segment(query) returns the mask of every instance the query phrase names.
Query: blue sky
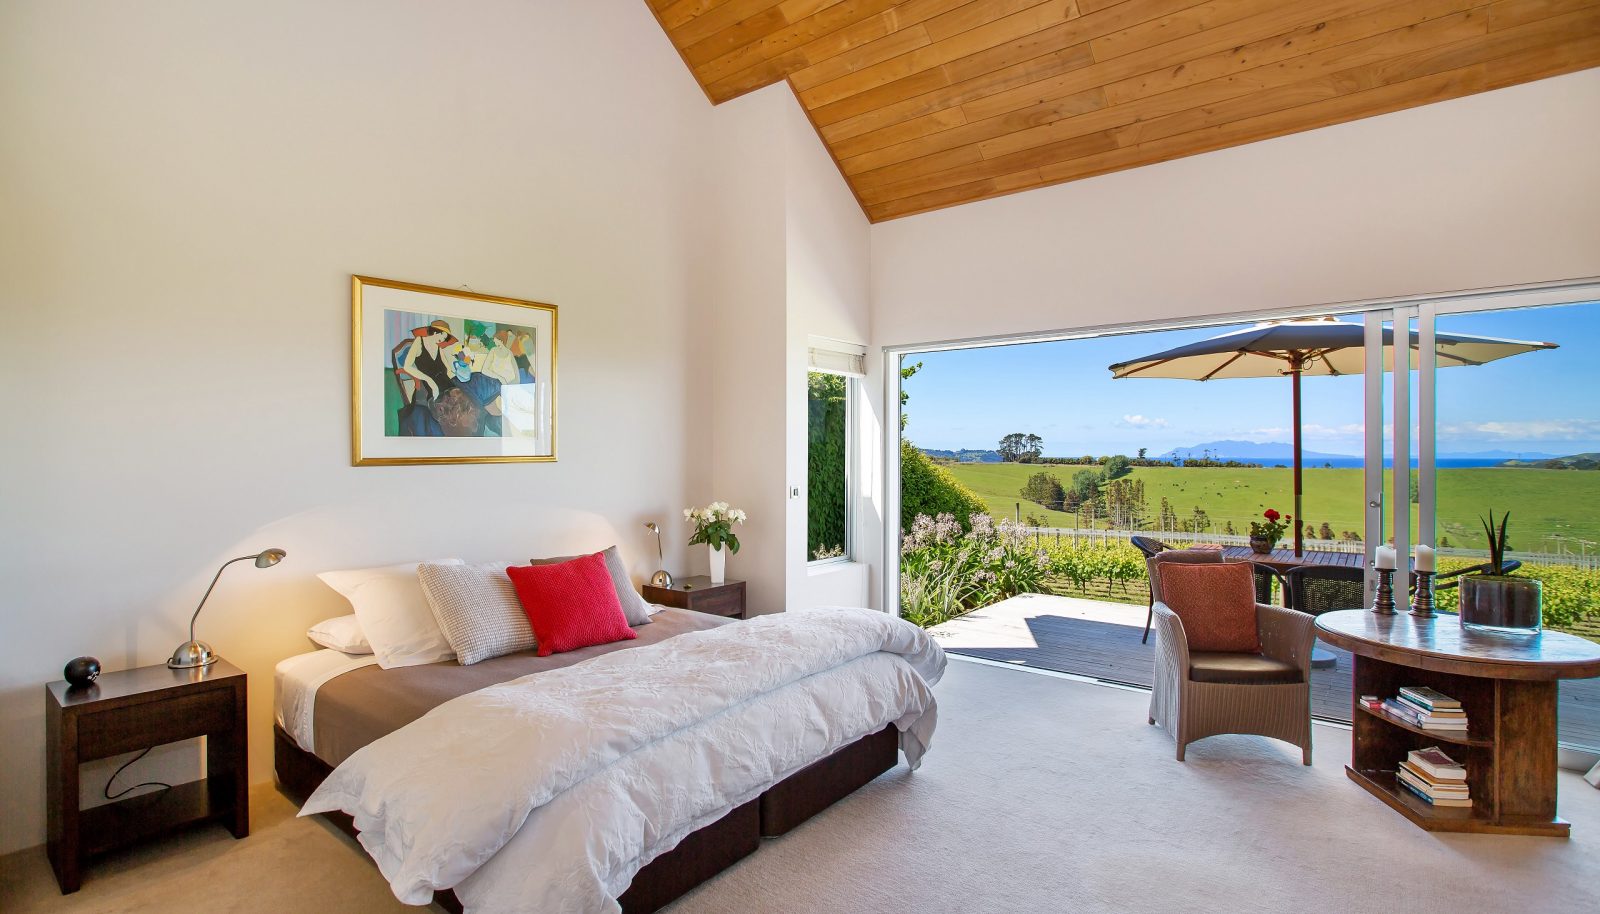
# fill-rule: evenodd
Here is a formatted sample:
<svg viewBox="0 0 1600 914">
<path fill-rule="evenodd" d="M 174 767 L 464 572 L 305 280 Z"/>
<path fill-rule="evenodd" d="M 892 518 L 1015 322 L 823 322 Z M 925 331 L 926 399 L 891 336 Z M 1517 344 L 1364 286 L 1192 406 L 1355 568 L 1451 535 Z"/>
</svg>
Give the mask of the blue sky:
<svg viewBox="0 0 1600 914">
<path fill-rule="evenodd" d="M 1153 379 L 1110 380 L 1109 365 L 1237 329 L 1233 326 L 920 354 L 907 359 L 925 365 L 904 387 L 910 396 L 908 438 L 925 448 L 992 448 L 1009 431 L 1039 434 L 1047 456 L 1127 453 L 1146 447 L 1151 455 L 1219 439 L 1286 443 L 1290 438 L 1290 383 L 1282 377 L 1205 382 Z M 1438 372 L 1440 454 L 1496 450 L 1563 454 L 1600 450 L 1600 303 L 1441 316 L 1438 330 L 1559 343 L 1561 349 L 1529 353 L 1477 367 L 1451 368 Z M 1307 378 L 1304 384 L 1305 448 L 1312 451 L 1359 456 L 1363 448 L 1363 384 L 1361 378 Z"/>
</svg>

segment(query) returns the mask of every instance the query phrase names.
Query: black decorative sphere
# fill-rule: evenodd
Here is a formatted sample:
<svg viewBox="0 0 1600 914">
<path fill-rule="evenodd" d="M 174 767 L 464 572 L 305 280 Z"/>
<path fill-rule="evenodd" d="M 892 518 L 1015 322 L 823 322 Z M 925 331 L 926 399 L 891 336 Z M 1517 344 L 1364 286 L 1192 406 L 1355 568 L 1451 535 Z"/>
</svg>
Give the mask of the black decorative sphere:
<svg viewBox="0 0 1600 914">
<path fill-rule="evenodd" d="M 64 669 L 64 677 L 72 686 L 79 687 L 87 686 L 95 681 L 101 673 L 101 664 L 96 658 L 86 656 L 77 658 L 67 663 Z"/>
</svg>

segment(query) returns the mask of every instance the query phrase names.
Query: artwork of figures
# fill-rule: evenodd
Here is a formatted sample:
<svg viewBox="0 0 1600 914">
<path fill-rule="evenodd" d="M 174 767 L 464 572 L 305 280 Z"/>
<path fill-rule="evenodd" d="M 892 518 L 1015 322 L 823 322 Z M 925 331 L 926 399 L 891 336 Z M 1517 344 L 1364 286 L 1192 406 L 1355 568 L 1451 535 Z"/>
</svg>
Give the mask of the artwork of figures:
<svg viewBox="0 0 1600 914">
<path fill-rule="evenodd" d="M 356 277 L 353 282 L 356 406 L 354 421 L 354 461 L 357 465 L 554 459 L 555 306 L 459 291 Z"/>
</svg>

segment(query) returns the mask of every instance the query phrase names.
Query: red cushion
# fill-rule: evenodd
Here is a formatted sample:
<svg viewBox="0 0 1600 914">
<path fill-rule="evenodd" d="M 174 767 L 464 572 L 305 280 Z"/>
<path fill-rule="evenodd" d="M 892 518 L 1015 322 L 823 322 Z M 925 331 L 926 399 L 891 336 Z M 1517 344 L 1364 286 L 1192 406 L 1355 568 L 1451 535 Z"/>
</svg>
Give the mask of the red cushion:
<svg viewBox="0 0 1600 914">
<path fill-rule="evenodd" d="M 1254 570 L 1250 564 L 1229 562 L 1203 564 L 1163 563 L 1159 570 L 1162 600 L 1182 621 L 1189 651 L 1260 652 L 1255 603 Z"/>
<path fill-rule="evenodd" d="M 510 566 L 507 571 L 529 620 L 537 642 L 537 654 L 542 657 L 590 646 L 635 639 L 636 635 L 628 625 L 602 552 L 564 562 L 537 566 Z"/>
</svg>

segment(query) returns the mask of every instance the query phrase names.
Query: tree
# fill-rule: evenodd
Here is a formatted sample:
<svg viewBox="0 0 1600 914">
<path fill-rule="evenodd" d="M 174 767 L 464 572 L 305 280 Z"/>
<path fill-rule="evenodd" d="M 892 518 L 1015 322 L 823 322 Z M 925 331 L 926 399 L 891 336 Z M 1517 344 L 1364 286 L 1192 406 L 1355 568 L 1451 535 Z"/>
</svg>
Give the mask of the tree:
<svg viewBox="0 0 1600 914">
<path fill-rule="evenodd" d="M 1186 532 L 1195 533 L 1204 533 L 1211 529 L 1212 523 L 1207 512 L 1195 505 L 1191 516 L 1183 521 L 1183 526 Z"/>
<path fill-rule="evenodd" d="M 1022 457 L 1022 462 L 1033 462 L 1038 460 L 1042 455 L 1042 438 L 1035 434 L 1030 433 L 1025 436 L 1024 442 L 1025 448 Z"/>
<path fill-rule="evenodd" d="M 921 513 L 933 518 L 942 513 L 950 513 L 965 527 L 970 527 L 970 515 L 988 512 L 987 508 L 979 497 L 959 481 L 946 469 L 935 464 L 918 448 L 908 441 L 902 440 L 901 447 L 901 530 L 909 530 L 916 516 Z"/>
<path fill-rule="evenodd" d="M 1011 433 L 1006 435 L 999 441 L 997 451 L 1004 462 L 1018 462 L 1026 449 L 1026 435 L 1022 433 Z"/>
<path fill-rule="evenodd" d="M 1170 504 L 1167 498 L 1163 497 L 1160 502 L 1159 529 L 1164 532 L 1176 531 L 1178 527 L 1178 519 L 1175 511 Z"/>
<path fill-rule="evenodd" d="M 921 361 L 909 366 L 902 366 L 901 370 L 902 388 L 900 392 L 900 405 L 901 409 L 900 424 L 900 430 L 904 434 L 909 418 L 905 410 L 910 394 L 904 389 L 903 382 L 911 378 L 924 366 Z"/>
<path fill-rule="evenodd" d="M 1061 510 L 1065 499 L 1065 489 L 1055 475 L 1042 471 L 1031 475 L 1020 493 L 1024 498 L 1050 509 Z"/>
<path fill-rule="evenodd" d="M 1143 528 L 1147 519 L 1147 510 L 1145 496 L 1145 487 L 1142 480 L 1132 479 L 1120 479 L 1107 482 L 1103 488 L 1102 494 L 1105 501 L 1108 521 L 1113 528 L 1134 530 Z"/>
<path fill-rule="evenodd" d="M 1148 448 L 1142 447 L 1137 450 L 1137 459 L 1142 460 L 1146 459 L 1147 449 Z"/>
<path fill-rule="evenodd" d="M 1102 476 L 1098 470 L 1084 469 L 1074 473 L 1071 483 L 1071 492 L 1076 495 L 1078 503 L 1091 502 L 1097 499 Z"/>
<path fill-rule="evenodd" d="M 1037 461 L 1042 454 L 1042 438 L 1034 433 L 1010 433 L 1002 438 L 997 449 L 1003 461 L 1028 463 Z"/>
<path fill-rule="evenodd" d="M 1132 466 L 1130 459 L 1124 455 L 1118 455 L 1109 456 L 1105 464 L 1105 478 L 1109 480 L 1116 479 L 1126 475 L 1131 472 Z"/>
<path fill-rule="evenodd" d="M 1324 522 L 1320 525 L 1319 532 L 1319 538 L 1326 541 L 1332 541 L 1335 537 L 1334 531 L 1329 522 Z"/>
</svg>

